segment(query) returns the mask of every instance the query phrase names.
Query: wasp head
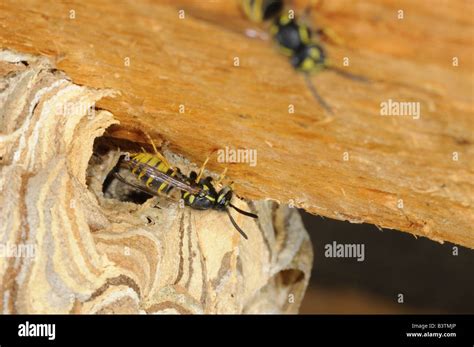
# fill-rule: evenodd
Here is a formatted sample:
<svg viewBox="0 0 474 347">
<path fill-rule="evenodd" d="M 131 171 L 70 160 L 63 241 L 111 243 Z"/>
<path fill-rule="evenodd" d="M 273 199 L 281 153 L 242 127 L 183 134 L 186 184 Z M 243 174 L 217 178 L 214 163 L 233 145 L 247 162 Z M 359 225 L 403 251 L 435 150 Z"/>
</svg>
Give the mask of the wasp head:
<svg viewBox="0 0 474 347">
<path fill-rule="evenodd" d="M 325 68 L 326 64 L 326 53 L 320 45 L 314 43 L 310 43 L 312 44 L 303 45 L 297 50 L 296 50 L 291 58 L 291 64 L 297 69 L 303 72 L 310 73 L 317 72 Z"/>
<path fill-rule="evenodd" d="M 231 188 L 229 186 L 225 186 L 227 187 L 222 188 L 217 195 L 217 198 L 215 204 L 214 209 L 219 210 L 226 210 L 228 207 L 231 200 L 233 196 L 233 192 Z"/>
</svg>

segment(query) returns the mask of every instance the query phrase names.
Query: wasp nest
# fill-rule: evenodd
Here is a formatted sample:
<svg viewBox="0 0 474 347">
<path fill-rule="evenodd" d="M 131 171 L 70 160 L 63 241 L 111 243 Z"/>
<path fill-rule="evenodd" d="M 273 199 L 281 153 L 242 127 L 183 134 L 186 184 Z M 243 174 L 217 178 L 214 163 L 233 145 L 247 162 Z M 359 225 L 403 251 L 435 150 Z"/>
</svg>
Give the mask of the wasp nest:
<svg viewBox="0 0 474 347">
<path fill-rule="evenodd" d="M 249 209 L 258 214 L 258 221 L 236 214 L 237 223 L 249 234 L 249 241 L 244 240 L 233 228 L 225 214 L 214 211 L 196 211 L 152 198 L 141 204 L 118 198 L 118 185 L 107 188 L 104 195 L 104 182 L 118 159 L 116 150 L 93 154 L 94 142 L 111 125 L 117 122 L 110 112 L 94 109 L 94 103 L 101 98 L 115 94 L 107 90 L 95 90 L 74 84 L 48 60 L 0 50 L 0 252 L 1 309 L 5 313 L 231 313 L 297 312 L 309 279 L 312 262 L 311 244 L 297 211 L 271 202 L 234 202 L 241 208 Z"/>
</svg>

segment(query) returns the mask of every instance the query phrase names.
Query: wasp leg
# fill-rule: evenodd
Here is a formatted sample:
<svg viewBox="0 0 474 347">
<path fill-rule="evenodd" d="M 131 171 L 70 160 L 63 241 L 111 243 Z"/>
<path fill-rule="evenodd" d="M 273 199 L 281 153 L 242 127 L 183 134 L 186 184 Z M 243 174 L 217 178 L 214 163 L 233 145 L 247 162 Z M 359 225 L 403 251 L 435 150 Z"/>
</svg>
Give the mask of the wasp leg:
<svg viewBox="0 0 474 347">
<path fill-rule="evenodd" d="M 153 148 L 155 155 L 166 165 L 174 171 L 176 171 L 176 168 L 172 167 L 171 165 L 163 155 L 158 151 L 156 146 L 155 145 L 153 140 L 150 135 L 146 132 L 144 132 L 144 133 L 150 142 Z M 143 148 L 142 149 L 143 151 Z"/>
<path fill-rule="evenodd" d="M 200 180 L 203 174 L 205 167 L 207 164 L 210 158 L 210 156 L 208 156 L 202 165 L 199 171 L 199 173 L 196 178 L 195 181 L 195 183 L 199 183 Z"/>
<path fill-rule="evenodd" d="M 221 183 L 223 179 L 224 179 L 228 169 L 226 166 L 221 174 L 217 180 L 216 182 L 215 180 L 216 185 L 222 184 Z"/>
<path fill-rule="evenodd" d="M 155 145 L 153 140 L 150 135 L 146 132 L 144 132 L 145 136 L 147 137 L 151 144 L 154 150 L 155 154 L 159 155 L 159 153 Z"/>
<path fill-rule="evenodd" d="M 324 38 L 329 41 L 339 46 L 343 46 L 345 42 L 340 35 L 338 35 L 333 29 L 326 27 L 318 28 L 315 32 L 318 36 Z M 312 0 L 305 8 L 302 16 L 303 20 L 312 23 L 311 18 L 311 13 L 313 7 L 317 9 L 321 8 L 323 6 L 324 0 Z"/>
<path fill-rule="evenodd" d="M 345 40 L 332 29 L 327 27 L 323 27 L 325 28 L 320 28 L 316 31 L 317 35 L 326 39 L 326 41 L 329 41 L 338 46 L 342 46 L 345 44 Z"/>
</svg>

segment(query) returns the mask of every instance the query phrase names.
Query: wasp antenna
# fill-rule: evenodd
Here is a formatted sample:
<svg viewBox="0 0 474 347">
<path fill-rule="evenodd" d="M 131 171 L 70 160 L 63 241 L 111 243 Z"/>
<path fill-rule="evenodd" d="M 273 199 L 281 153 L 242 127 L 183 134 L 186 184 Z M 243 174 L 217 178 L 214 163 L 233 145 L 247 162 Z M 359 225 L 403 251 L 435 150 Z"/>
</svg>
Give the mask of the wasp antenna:
<svg viewBox="0 0 474 347">
<path fill-rule="evenodd" d="M 245 215 L 249 217 L 257 219 L 258 217 L 257 215 L 250 212 L 245 211 L 240 209 L 231 203 L 229 205 L 234 209 L 241 214 Z"/>
<path fill-rule="evenodd" d="M 327 111 L 332 114 L 333 113 L 332 109 L 321 96 L 317 91 L 315 87 L 310 78 L 309 74 L 305 74 L 306 83 L 307 83 L 309 89 L 313 96 L 323 108 Z"/>
<path fill-rule="evenodd" d="M 334 72 L 343 77 L 356 81 L 365 83 L 369 83 L 371 81 L 365 77 L 359 75 L 353 74 L 337 67 L 331 66 L 327 66 L 326 69 Z"/>
<path fill-rule="evenodd" d="M 227 209 L 226 211 L 228 215 L 231 222 L 238 232 L 247 240 L 248 240 L 248 236 L 246 234 L 238 225 L 235 221 L 230 213 L 231 212 Z"/>
</svg>

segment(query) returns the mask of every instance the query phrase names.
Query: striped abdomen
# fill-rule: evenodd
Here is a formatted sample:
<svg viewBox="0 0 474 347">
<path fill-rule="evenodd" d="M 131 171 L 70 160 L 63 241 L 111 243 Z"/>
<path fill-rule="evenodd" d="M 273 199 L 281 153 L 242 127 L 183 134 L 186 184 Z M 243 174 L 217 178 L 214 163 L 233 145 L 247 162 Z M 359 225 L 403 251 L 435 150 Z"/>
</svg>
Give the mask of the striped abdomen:
<svg viewBox="0 0 474 347">
<path fill-rule="evenodd" d="M 157 156 L 149 153 L 135 153 L 130 155 L 130 159 L 127 163 L 128 167 L 141 183 L 151 190 L 160 193 L 169 193 L 174 186 L 168 179 L 168 178 L 172 181 L 175 176 L 180 174 L 171 168 Z"/>
</svg>

